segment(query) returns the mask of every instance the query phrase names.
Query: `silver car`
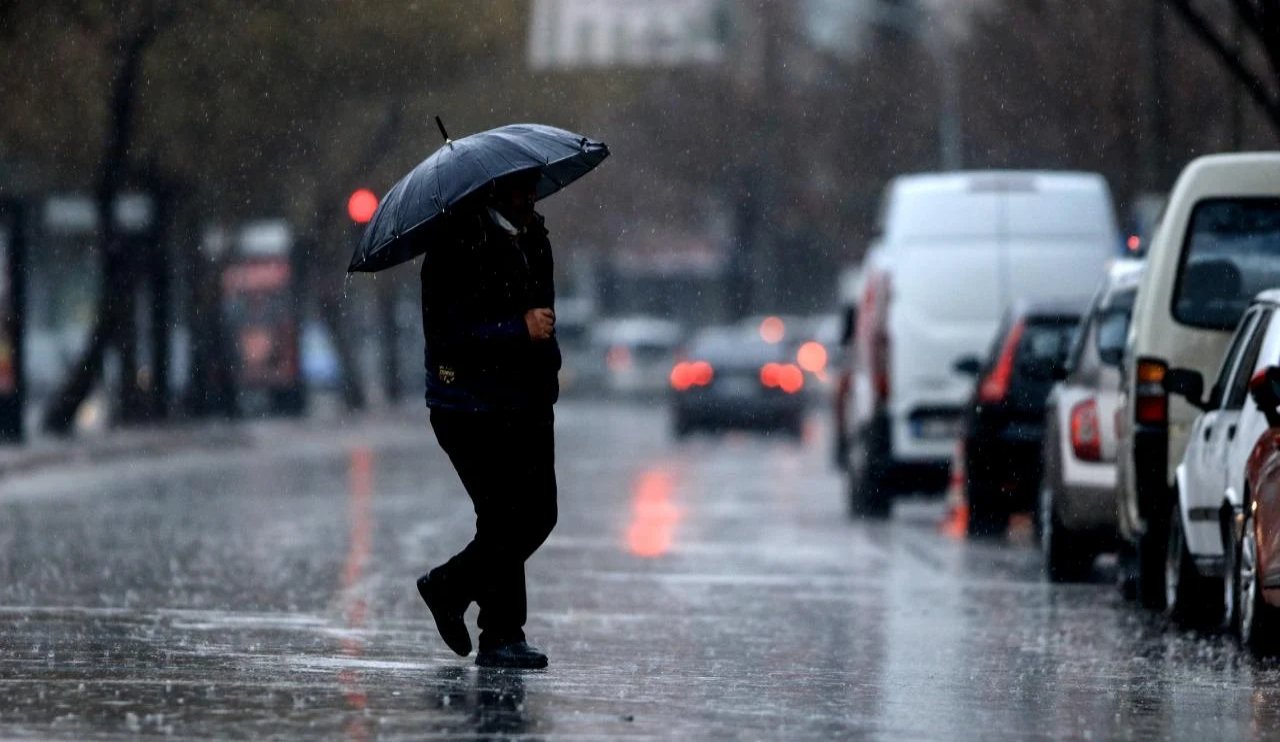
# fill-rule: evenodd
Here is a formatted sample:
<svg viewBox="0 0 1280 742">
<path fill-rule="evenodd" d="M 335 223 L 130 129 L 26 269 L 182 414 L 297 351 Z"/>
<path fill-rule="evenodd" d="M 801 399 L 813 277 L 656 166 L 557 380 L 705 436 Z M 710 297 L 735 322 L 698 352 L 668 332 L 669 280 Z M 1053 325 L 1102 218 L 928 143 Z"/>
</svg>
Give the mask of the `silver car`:
<svg viewBox="0 0 1280 742">
<path fill-rule="evenodd" d="M 1141 261 L 1125 260 L 1114 264 L 1082 321 L 1065 368 L 1065 376 L 1054 388 L 1047 403 L 1039 509 L 1039 523 L 1047 577 L 1053 581 L 1070 581 L 1088 578 L 1096 554 L 1115 545 L 1118 525 L 1114 494 L 1117 476 L 1115 415 L 1118 407 L 1124 345 L 1141 272 Z"/>
</svg>

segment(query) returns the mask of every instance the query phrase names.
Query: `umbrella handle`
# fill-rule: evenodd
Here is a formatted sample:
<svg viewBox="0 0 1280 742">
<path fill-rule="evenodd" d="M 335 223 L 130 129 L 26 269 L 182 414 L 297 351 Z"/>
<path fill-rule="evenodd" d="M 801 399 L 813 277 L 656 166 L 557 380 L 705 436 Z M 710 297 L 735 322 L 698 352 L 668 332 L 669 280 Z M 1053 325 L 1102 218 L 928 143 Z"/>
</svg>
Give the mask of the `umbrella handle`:
<svg viewBox="0 0 1280 742">
<path fill-rule="evenodd" d="M 448 134 L 442 121 L 439 116 L 435 116 L 435 121 L 440 132 L 446 143 L 451 145 L 452 141 Z"/>
</svg>

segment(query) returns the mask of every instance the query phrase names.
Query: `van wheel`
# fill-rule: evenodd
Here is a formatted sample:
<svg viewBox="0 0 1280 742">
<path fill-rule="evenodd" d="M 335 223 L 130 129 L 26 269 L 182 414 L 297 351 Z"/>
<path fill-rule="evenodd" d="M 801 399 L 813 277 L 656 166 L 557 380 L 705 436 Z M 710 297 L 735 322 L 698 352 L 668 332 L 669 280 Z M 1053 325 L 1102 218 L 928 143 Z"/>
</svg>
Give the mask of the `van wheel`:
<svg viewBox="0 0 1280 742">
<path fill-rule="evenodd" d="M 1166 588 L 1165 579 L 1171 509 L 1166 509 L 1149 515 L 1146 524 L 1146 529 L 1139 538 L 1136 546 L 1137 578 L 1137 592 L 1139 601 L 1142 606 L 1151 610 L 1162 611 L 1166 610 Z"/>
<path fill-rule="evenodd" d="M 849 516 L 854 519 L 886 519 L 891 513 L 892 493 L 889 487 L 888 474 L 887 436 L 883 425 L 873 422 L 851 443 L 848 464 L 849 500 Z"/>
<path fill-rule="evenodd" d="M 1127 601 L 1137 600 L 1137 558 L 1136 547 L 1130 541 L 1121 539 L 1117 551 L 1117 560 L 1116 587 L 1122 598 Z"/>
<path fill-rule="evenodd" d="M 1168 532 L 1164 581 L 1166 610 L 1171 619 L 1183 626 L 1195 628 L 1212 628 L 1219 625 L 1225 612 L 1223 596 L 1224 590 L 1221 580 L 1203 576 L 1197 570 L 1187 545 L 1182 519 L 1176 508 L 1171 514 Z"/>
</svg>

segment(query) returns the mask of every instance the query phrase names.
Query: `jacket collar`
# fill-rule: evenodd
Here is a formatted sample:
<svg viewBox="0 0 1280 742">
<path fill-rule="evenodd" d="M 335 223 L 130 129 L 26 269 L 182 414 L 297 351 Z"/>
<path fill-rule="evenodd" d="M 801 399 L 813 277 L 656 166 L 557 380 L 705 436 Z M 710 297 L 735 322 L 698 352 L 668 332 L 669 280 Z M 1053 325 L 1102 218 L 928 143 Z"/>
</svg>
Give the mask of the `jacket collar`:
<svg viewBox="0 0 1280 742">
<path fill-rule="evenodd" d="M 493 222 L 505 232 L 514 237 L 519 235 L 520 231 L 507 219 L 498 211 L 491 207 L 487 207 L 488 214 Z"/>
</svg>

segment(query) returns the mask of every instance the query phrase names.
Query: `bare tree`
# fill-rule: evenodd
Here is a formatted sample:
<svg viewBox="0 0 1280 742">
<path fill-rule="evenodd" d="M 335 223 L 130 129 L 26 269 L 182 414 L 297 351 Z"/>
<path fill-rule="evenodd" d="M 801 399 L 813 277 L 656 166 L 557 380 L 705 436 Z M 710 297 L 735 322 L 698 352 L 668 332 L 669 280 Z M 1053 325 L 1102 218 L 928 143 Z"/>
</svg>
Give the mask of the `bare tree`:
<svg viewBox="0 0 1280 742">
<path fill-rule="evenodd" d="M 76 413 L 100 376 L 107 347 L 120 342 L 123 322 L 133 307 L 131 299 L 137 276 L 136 264 L 127 253 L 115 220 L 114 207 L 135 169 L 130 157 L 136 130 L 135 114 L 144 58 L 160 33 L 175 20 L 176 5 L 146 3 L 134 9 L 133 17 L 120 22 L 107 37 L 114 61 L 108 93 L 107 135 L 94 193 L 99 226 L 98 251 L 102 261 L 102 278 L 95 321 L 86 350 L 45 411 L 43 425 L 49 432 L 65 435 L 72 430 Z"/>
<path fill-rule="evenodd" d="M 1197 38 L 1212 52 L 1226 69 L 1243 87 L 1266 116 L 1273 130 L 1280 135 L 1280 0 L 1164 0 L 1178 15 Z M 1236 27 L 1243 33 L 1233 33 Z"/>
</svg>

